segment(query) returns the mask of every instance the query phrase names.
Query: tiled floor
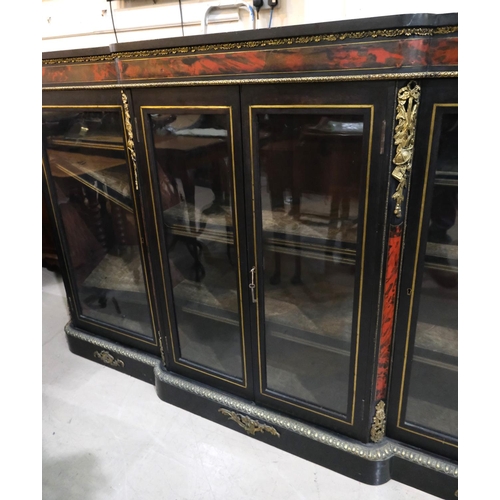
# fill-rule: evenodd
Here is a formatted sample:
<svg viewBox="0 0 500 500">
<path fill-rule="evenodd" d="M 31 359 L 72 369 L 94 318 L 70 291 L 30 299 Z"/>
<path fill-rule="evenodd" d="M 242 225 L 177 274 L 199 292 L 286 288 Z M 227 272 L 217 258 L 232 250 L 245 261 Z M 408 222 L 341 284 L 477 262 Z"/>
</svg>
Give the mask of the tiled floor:
<svg viewBox="0 0 500 500">
<path fill-rule="evenodd" d="M 43 268 L 43 500 L 216 500 L 228 498 L 235 500 L 427 500 L 435 497 L 393 481 L 380 486 L 367 486 L 162 402 L 157 396 L 153 386 L 71 354 L 67 347 L 63 328 L 68 319 L 64 290 L 61 278 Z"/>
</svg>

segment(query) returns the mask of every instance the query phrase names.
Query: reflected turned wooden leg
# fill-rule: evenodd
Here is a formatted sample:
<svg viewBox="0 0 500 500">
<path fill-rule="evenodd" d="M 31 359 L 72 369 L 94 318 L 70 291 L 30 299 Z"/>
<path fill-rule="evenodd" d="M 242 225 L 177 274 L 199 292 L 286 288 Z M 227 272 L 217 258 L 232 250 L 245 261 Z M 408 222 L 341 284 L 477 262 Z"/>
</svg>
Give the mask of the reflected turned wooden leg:
<svg viewBox="0 0 500 500">
<path fill-rule="evenodd" d="M 102 247 L 106 249 L 107 245 L 106 236 L 102 214 L 102 209 L 101 204 L 99 199 L 100 195 L 96 192 L 87 188 L 86 192 L 88 201 L 88 209 L 90 213 L 93 230 L 97 240 Z"/>
</svg>

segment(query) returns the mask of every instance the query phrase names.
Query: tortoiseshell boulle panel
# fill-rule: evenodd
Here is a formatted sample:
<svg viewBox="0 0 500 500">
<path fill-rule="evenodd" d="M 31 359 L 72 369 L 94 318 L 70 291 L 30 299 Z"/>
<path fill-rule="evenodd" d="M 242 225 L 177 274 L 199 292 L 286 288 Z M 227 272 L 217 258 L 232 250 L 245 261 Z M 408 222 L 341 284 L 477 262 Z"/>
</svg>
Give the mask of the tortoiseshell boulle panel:
<svg viewBox="0 0 500 500">
<path fill-rule="evenodd" d="M 45 84 L 81 84 L 95 82 L 106 84 L 110 84 L 117 83 L 118 79 L 118 74 L 115 63 L 112 59 L 108 61 L 84 62 L 77 64 L 71 62 L 58 64 L 48 64 L 42 67 L 42 82 Z"/>
<path fill-rule="evenodd" d="M 373 39 L 361 43 L 357 41 L 341 42 L 325 45 L 321 42 L 310 41 L 306 44 L 290 48 L 270 48 L 265 44 L 254 50 L 243 49 L 218 53 L 153 56 L 142 59 L 126 54 L 117 56 L 120 81 L 127 82 L 163 79 L 161 78 L 254 77 L 264 74 L 271 76 L 300 72 L 306 75 L 347 73 L 355 71 L 398 71 L 410 68 L 420 68 L 426 71 L 444 67 L 452 67 L 457 64 L 457 37 L 436 41 L 424 38 L 390 39 Z"/>
<path fill-rule="evenodd" d="M 354 78 L 360 75 L 397 75 L 405 73 L 433 73 L 455 71 L 458 64 L 458 29 L 451 15 L 442 19 L 450 24 L 438 26 L 429 25 L 428 18 L 405 20 L 405 16 L 392 16 L 378 29 L 374 29 L 364 20 L 349 23 L 322 23 L 309 28 L 299 27 L 296 31 L 308 34 L 289 35 L 290 30 L 276 29 L 266 30 L 266 37 L 250 32 L 243 32 L 236 35 L 219 37 L 231 41 L 217 42 L 217 35 L 195 36 L 165 41 L 163 48 L 158 41 L 151 49 L 147 44 L 116 44 L 111 54 L 73 57 L 55 57 L 44 60 L 42 79 L 43 86 L 64 85 L 62 86 L 133 84 L 186 80 L 198 84 L 214 80 L 235 80 L 298 77 L 307 78 L 334 77 Z"/>
</svg>

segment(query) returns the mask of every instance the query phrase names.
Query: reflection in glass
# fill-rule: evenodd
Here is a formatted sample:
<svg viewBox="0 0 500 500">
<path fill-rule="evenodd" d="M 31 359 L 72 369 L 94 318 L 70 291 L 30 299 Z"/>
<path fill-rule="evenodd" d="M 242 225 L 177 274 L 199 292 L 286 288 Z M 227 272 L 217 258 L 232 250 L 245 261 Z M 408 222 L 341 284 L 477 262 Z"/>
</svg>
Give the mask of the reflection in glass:
<svg viewBox="0 0 500 500">
<path fill-rule="evenodd" d="M 157 167 L 164 226 L 172 286 L 179 344 L 182 358 L 241 379 L 243 374 L 241 348 L 241 331 L 238 289 L 238 258 L 234 234 L 232 160 L 229 129 L 230 125 L 228 112 L 217 114 L 178 114 L 150 114 L 149 118 L 154 146 L 154 156 Z"/>
<path fill-rule="evenodd" d="M 427 243 L 415 343 L 406 413 L 406 421 L 454 436 L 458 435 L 458 296 L 458 113 L 445 113 L 442 118 L 436 163 L 436 174 L 433 189 L 429 226 L 427 230 Z"/>
<path fill-rule="evenodd" d="M 43 114 L 43 136 L 48 158 L 49 168 L 55 187 L 55 197 L 63 223 L 70 260 L 81 310 L 83 315 L 110 325 L 153 338 L 149 301 L 146 292 L 134 208 L 131 196 L 130 178 L 126 151 L 124 147 L 121 111 L 83 112 L 79 111 L 45 110 Z"/>
<path fill-rule="evenodd" d="M 258 113 L 257 118 L 259 137 L 259 155 L 264 267 L 264 283 L 266 370 L 268 389 L 341 413 L 347 412 L 354 299 L 358 225 L 363 223 L 359 208 L 360 179 L 365 155 L 363 146 L 367 133 L 362 114 L 270 114 Z"/>
</svg>

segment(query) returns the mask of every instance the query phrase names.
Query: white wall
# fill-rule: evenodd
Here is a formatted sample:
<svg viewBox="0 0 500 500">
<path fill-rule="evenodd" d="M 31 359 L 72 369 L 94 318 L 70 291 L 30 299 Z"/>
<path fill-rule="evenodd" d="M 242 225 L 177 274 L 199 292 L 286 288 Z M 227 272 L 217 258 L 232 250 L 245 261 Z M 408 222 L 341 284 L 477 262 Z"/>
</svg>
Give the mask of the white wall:
<svg viewBox="0 0 500 500">
<path fill-rule="evenodd" d="M 122 42 L 182 36 L 181 20 L 178 0 L 114 0 L 110 3 L 106 0 L 42 0 L 41 16 L 42 32 L 42 52 L 104 46 L 117 42 Z M 428 13 L 458 12 L 458 2 L 454 0 L 421 0 L 417 3 L 403 2 L 399 0 L 279 0 L 280 4 L 273 14 L 272 26 L 281 26 L 408 13 Z M 203 34 L 203 17 L 208 6 L 213 5 L 237 3 L 237 0 L 182 0 L 184 31 L 185 35 Z M 209 33 L 251 29 L 252 25 L 248 11 L 236 10 L 219 11 L 210 16 Z M 268 28 L 270 10 L 261 10 L 257 24 L 258 29 Z M 113 28 L 113 20 L 117 33 L 116 38 Z"/>
</svg>

